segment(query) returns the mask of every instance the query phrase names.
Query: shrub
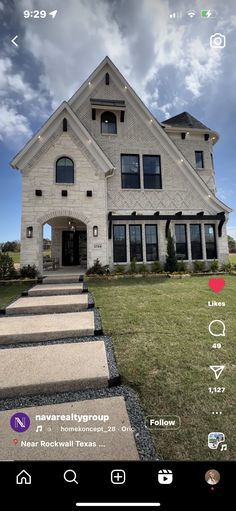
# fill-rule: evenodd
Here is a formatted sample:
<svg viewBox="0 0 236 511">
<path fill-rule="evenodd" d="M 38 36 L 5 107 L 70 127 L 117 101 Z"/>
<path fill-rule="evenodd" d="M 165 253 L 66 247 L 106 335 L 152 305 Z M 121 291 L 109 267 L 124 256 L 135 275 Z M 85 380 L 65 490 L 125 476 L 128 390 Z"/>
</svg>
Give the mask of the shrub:
<svg viewBox="0 0 236 511">
<path fill-rule="evenodd" d="M 206 269 L 206 265 L 205 261 L 203 261 L 195 260 L 194 263 L 194 272 L 204 272 Z"/>
<path fill-rule="evenodd" d="M 121 265 L 117 265 L 114 269 L 115 273 L 118 274 L 124 274 L 125 272 L 125 267 Z"/>
<path fill-rule="evenodd" d="M 36 267 L 35 265 L 26 265 L 22 267 L 21 266 L 20 272 L 20 276 L 23 278 L 27 278 L 34 279 L 38 277 L 39 276 L 39 272 Z"/>
<path fill-rule="evenodd" d="M 176 256 L 175 246 L 173 237 L 171 236 L 170 229 L 168 232 L 167 251 L 167 255 L 165 265 L 165 271 L 172 273 L 178 271 L 178 262 Z"/>
<path fill-rule="evenodd" d="M 4 253 L 0 253 L 0 279 L 6 280 L 9 279 L 15 278 L 17 275 L 16 271 L 14 267 L 14 262 L 13 260 L 8 254 Z"/>
<path fill-rule="evenodd" d="M 87 270 L 86 274 L 89 275 L 95 274 L 97 275 L 101 275 L 108 274 L 109 272 L 109 267 L 108 265 L 102 266 L 98 258 L 97 258 L 94 263 L 94 265 Z"/>
<path fill-rule="evenodd" d="M 148 271 L 147 267 L 143 262 L 142 264 L 138 266 L 138 272 L 141 273 L 147 273 Z"/>
<path fill-rule="evenodd" d="M 151 268 L 151 272 L 155 273 L 159 273 L 163 271 L 163 268 L 161 264 L 158 260 L 157 260 L 153 262 Z"/>
<path fill-rule="evenodd" d="M 137 267 L 136 258 L 133 258 L 130 264 L 130 273 L 137 273 Z"/>
<path fill-rule="evenodd" d="M 228 272 L 229 271 L 233 268 L 233 266 L 231 262 L 227 262 L 229 263 L 223 263 L 221 266 L 221 270 L 224 271 Z"/>
<path fill-rule="evenodd" d="M 210 265 L 210 270 L 214 272 L 214 271 L 218 271 L 219 269 L 219 264 L 218 260 L 215 260 L 211 262 Z"/>
<path fill-rule="evenodd" d="M 187 266 L 186 262 L 185 262 L 182 260 L 178 262 L 178 272 L 187 272 Z"/>
</svg>

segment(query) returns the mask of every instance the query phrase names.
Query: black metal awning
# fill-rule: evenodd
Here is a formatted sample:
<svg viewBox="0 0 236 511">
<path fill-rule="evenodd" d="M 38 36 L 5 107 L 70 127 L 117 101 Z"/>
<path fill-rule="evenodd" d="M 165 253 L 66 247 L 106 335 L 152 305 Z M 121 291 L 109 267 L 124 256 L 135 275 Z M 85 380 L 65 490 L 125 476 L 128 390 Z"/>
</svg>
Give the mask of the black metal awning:
<svg viewBox="0 0 236 511">
<path fill-rule="evenodd" d="M 201 220 L 208 221 L 219 221 L 218 228 L 218 236 L 221 237 L 223 225 L 225 221 L 225 212 L 220 212 L 214 215 L 205 215 L 202 211 L 196 214 L 192 215 L 183 215 L 181 211 L 173 215 L 162 215 L 157 212 L 151 215 L 139 214 L 134 213 L 127 215 L 113 215 L 111 211 L 108 214 L 108 220 L 109 224 L 108 229 L 108 238 L 111 239 L 112 237 L 112 222 L 117 221 L 135 221 L 139 220 L 150 221 L 166 221 L 165 232 L 167 238 L 170 223 L 172 220 L 177 221 L 181 220 L 182 221 L 192 220 L 197 221 Z"/>
</svg>

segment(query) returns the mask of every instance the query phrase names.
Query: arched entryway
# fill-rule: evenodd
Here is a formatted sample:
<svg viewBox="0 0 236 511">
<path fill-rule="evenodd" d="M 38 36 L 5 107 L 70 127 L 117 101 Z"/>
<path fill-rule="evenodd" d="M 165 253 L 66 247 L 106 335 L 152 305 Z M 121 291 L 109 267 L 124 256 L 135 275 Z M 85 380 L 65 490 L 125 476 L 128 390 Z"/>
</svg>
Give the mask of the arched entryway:
<svg viewBox="0 0 236 511">
<path fill-rule="evenodd" d="M 42 241 L 41 245 L 42 249 L 41 260 L 43 270 L 52 269 L 56 270 L 63 268 L 80 269 L 87 270 L 87 264 L 88 253 L 87 246 L 87 222 L 85 216 L 81 219 L 74 215 L 72 211 L 68 210 L 69 211 L 54 212 L 50 213 L 41 219 L 42 233 Z M 51 229 L 51 252 L 50 257 L 43 252 L 45 241 L 45 232 L 49 232 Z"/>
</svg>

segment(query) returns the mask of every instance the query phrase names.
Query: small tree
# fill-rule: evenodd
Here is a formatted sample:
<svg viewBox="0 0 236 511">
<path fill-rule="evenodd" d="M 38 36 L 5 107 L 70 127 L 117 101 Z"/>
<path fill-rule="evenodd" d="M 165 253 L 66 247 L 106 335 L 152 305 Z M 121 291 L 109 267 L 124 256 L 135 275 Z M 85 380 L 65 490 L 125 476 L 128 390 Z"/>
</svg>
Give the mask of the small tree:
<svg viewBox="0 0 236 511">
<path fill-rule="evenodd" d="M 171 234 L 170 230 L 168 231 L 167 250 L 167 255 L 165 265 L 165 271 L 173 273 L 172 272 L 178 271 L 178 263 L 176 255 L 174 240 Z"/>
<path fill-rule="evenodd" d="M 13 279 L 15 276 L 16 278 L 16 271 L 15 271 L 13 259 L 7 254 L 3 253 L 0 253 L 0 279 L 4 279 L 2 280 L 9 279 Z"/>
</svg>

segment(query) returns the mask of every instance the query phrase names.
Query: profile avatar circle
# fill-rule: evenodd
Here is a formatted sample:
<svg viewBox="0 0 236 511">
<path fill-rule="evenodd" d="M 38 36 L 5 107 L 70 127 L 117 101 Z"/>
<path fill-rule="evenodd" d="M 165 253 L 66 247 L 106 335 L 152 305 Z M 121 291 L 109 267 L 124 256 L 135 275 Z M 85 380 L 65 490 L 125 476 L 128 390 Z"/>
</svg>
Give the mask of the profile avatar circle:
<svg viewBox="0 0 236 511">
<path fill-rule="evenodd" d="M 11 417 L 10 421 L 10 425 L 11 427 L 15 432 L 22 433 L 26 432 L 29 429 L 30 425 L 30 419 L 28 415 L 22 412 L 17 412 Z"/>
</svg>

